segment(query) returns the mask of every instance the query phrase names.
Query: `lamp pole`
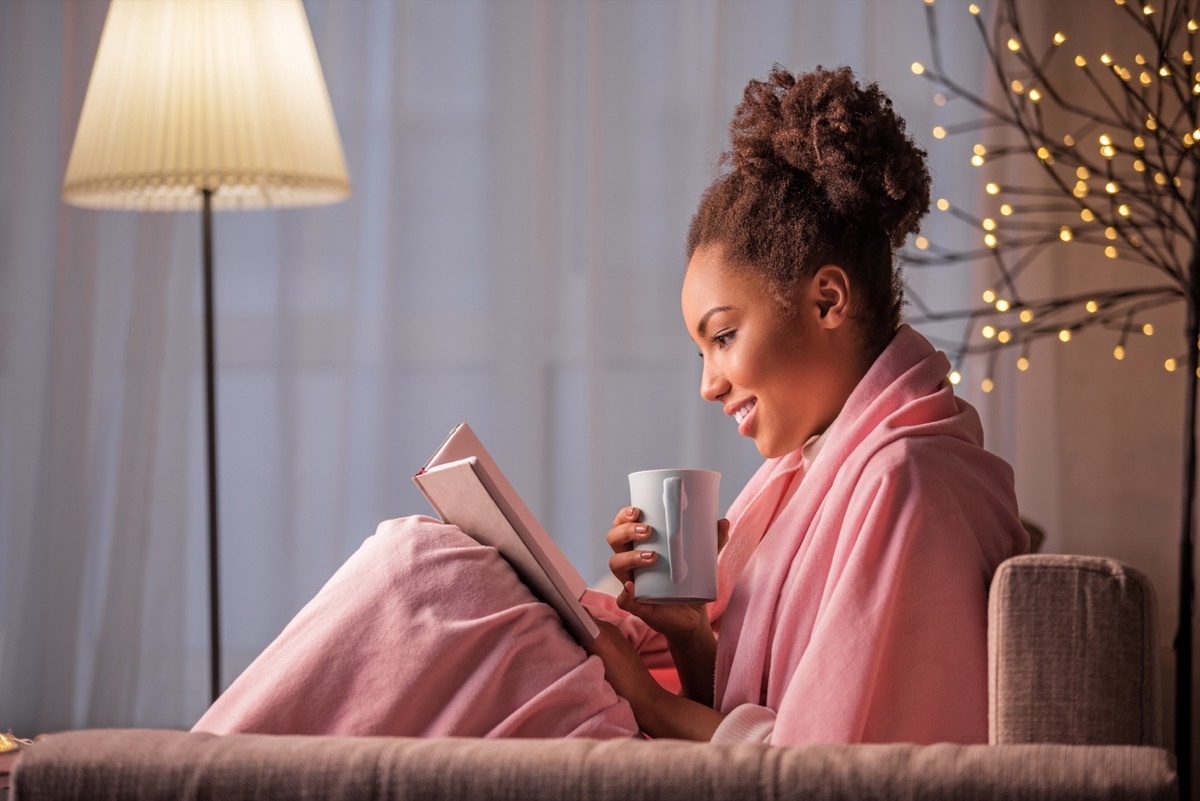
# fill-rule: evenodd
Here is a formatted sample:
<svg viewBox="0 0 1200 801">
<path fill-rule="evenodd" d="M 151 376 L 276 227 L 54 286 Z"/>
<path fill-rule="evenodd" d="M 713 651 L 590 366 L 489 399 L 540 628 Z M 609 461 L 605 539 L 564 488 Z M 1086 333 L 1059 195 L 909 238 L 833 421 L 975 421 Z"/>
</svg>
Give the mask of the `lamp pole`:
<svg viewBox="0 0 1200 801">
<path fill-rule="evenodd" d="M 210 699 L 215 702 L 221 691 L 221 656 L 219 574 L 217 452 L 214 313 L 212 219 L 212 189 L 201 189 L 203 198 L 202 221 L 202 254 L 203 270 L 205 398 L 206 402 L 206 438 L 208 521 L 208 563 L 210 630 Z"/>
</svg>

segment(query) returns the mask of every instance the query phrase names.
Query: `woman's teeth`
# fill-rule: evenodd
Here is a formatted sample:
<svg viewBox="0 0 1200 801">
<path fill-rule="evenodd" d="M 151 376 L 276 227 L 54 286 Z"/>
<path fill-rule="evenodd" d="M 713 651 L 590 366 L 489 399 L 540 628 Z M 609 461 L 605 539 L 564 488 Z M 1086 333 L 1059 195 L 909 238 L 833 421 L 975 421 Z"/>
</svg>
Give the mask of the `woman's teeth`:
<svg viewBox="0 0 1200 801">
<path fill-rule="evenodd" d="M 734 418 L 738 425 L 740 425 L 756 404 L 756 400 L 751 400 L 734 412 Z"/>
</svg>

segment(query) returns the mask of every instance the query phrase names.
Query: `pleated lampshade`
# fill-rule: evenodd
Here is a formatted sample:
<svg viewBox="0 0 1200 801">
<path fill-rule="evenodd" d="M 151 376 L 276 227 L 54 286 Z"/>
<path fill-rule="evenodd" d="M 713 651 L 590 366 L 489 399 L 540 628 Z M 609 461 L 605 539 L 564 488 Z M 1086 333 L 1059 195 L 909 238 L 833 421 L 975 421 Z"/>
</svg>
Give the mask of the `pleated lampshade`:
<svg viewBox="0 0 1200 801">
<path fill-rule="evenodd" d="M 213 209 L 314 205 L 347 198 L 350 187 L 334 115 L 301 0 L 111 0 L 63 184 L 62 199 L 78 207 L 156 210 L 196 209 L 201 207 L 201 190 L 212 190 Z"/>
</svg>

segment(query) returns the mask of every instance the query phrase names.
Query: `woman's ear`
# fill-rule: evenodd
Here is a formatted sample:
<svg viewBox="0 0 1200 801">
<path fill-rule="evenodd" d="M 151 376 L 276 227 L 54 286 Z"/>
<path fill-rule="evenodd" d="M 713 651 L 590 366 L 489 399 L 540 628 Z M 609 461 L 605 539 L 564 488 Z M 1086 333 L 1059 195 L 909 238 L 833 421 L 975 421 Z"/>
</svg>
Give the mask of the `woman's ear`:
<svg viewBox="0 0 1200 801">
<path fill-rule="evenodd" d="M 839 328 L 849 316 L 850 294 L 850 284 L 847 273 L 838 265 L 828 264 L 818 269 L 810 285 L 810 302 L 817 308 L 820 326 L 829 329 Z"/>
</svg>

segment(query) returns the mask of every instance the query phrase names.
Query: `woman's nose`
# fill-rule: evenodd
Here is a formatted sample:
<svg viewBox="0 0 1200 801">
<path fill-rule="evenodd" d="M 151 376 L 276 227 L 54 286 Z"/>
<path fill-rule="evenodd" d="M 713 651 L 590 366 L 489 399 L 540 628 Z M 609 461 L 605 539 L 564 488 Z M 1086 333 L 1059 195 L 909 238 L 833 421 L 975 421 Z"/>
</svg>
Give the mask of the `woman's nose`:
<svg viewBox="0 0 1200 801">
<path fill-rule="evenodd" d="M 706 401 L 718 402 L 723 395 L 728 391 L 730 385 L 718 369 L 713 366 L 710 359 L 705 359 L 701 379 L 700 394 Z"/>
</svg>

